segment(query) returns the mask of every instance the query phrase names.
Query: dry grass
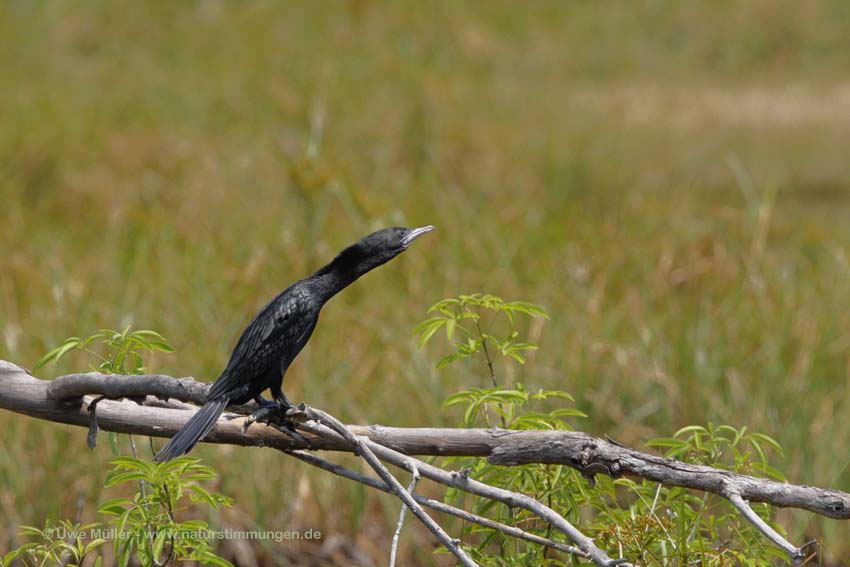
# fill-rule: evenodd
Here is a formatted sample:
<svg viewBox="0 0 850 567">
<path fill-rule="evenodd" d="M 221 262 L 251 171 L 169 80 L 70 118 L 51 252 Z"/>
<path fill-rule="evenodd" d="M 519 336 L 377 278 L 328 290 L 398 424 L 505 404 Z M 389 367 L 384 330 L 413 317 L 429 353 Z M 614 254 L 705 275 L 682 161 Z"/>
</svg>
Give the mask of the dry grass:
<svg viewBox="0 0 850 567">
<path fill-rule="evenodd" d="M 850 370 L 850 173 L 846 167 L 848 87 L 834 79 L 847 67 L 847 3 L 752 2 L 723 14 L 696 4 L 653 3 L 625 12 L 619 3 L 541 4 L 522 12 L 510 3 L 375 4 L 365 1 L 342 4 L 139 4 L 10 3 L 1 7 L 0 172 L 0 357 L 30 365 L 61 338 L 128 323 L 159 330 L 177 346 L 179 354 L 150 360 L 154 370 L 214 379 L 250 315 L 273 294 L 328 260 L 336 250 L 373 228 L 390 224 L 436 224 L 440 230 L 399 260 L 365 278 L 327 307 L 312 342 L 287 375 L 286 392 L 351 421 L 400 425 L 451 424 L 457 418 L 437 410 L 446 394 L 482 379 L 480 367 L 434 374 L 435 350 L 418 353 L 409 333 L 428 305 L 445 296 L 480 290 L 544 304 L 554 316 L 540 331 L 540 350 L 518 376 L 528 383 L 569 389 L 591 417 L 582 427 L 635 444 L 690 423 L 723 422 L 767 432 L 786 446 L 787 458 L 778 464 L 793 481 L 850 489 L 847 452 Z M 223 525 L 322 529 L 336 564 L 383 562 L 397 504 L 264 451 L 206 446 L 198 452 L 221 472 L 219 490 L 236 498 L 236 506 L 216 520 Z M 0 414 L 0 550 L 15 543 L 14 525 L 72 516 L 79 493 L 88 519 L 99 501 L 109 448 L 86 451 L 82 432 Z M 836 558 L 848 553 L 842 525 L 792 513 L 786 523 L 794 539 L 823 535 Z M 432 541 L 419 529 L 409 528 L 402 549 L 412 564 L 428 564 Z M 291 557 L 318 549 L 284 543 L 254 547 L 260 557 Z M 58 370 L 69 371 L 85 364 L 76 358 Z"/>
</svg>

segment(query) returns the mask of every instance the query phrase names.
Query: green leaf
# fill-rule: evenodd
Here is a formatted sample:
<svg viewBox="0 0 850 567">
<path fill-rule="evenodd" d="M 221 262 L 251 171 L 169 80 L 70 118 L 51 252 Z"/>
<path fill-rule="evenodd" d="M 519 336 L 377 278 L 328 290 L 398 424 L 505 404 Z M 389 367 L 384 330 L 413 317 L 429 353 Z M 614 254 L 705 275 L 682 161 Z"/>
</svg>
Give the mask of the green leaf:
<svg viewBox="0 0 850 567">
<path fill-rule="evenodd" d="M 215 565 L 219 567 L 234 567 L 232 563 L 219 556 L 209 552 L 203 554 L 203 556 L 198 558 L 202 564 L 207 565 Z"/>
<path fill-rule="evenodd" d="M 527 399 L 527 395 L 524 391 L 501 389 L 499 390 L 492 390 L 488 392 L 483 399 L 486 401 L 509 402 L 525 402 Z"/>
<path fill-rule="evenodd" d="M 77 337 L 70 337 L 64 341 L 61 345 L 51 350 L 40 359 L 36 364 L 33 371 L 36 371 L 51 361 L 58 362 L 61 357 L 68 352 L 76 348 L 80 345 L 80 339 Z"/>
<path fill-rule="evenodd" d="M 436 303 L 429 307 L 427 311 L 430 312 L 439 309 L 439 308 L 453 305 L 457 305 L 460 303 L 458 299 L 450 298 L 446 298 Z"/>
<path fill-rule="evenodd" d="M 512 301 L 514 302 L 505 303 L 501 308 L 508 311 L 513 311 L 523 313 L 530 316 L 539 316 L 548 319 L 549 317 L 547 312 L 542 307 L 528 302 L 518 301 Z"/>
<path fill-rule="evenodd" d="M 23 525 L 19 526 L 18 530 L 20 534 L 29 536 L 43 538 L 44 536 L 43 530 L 32 526 Z"/>
<path fill-rule="evenodd" d="M 708 430 L 705 427 L 697 425 L 691 425 L 682 428 L 675 433 L 674 432 L 674 437 L 679 437 L 688 433 L 698 433 L 707 434 Z"/>
<path fill-rule="evenodd" d="M 115 540 L 119 545 L 119 549 L 117 554 L 119 567 L 128 567 L 131 559 L 132 544 L 132 540 L 128 539 L 124 540 L 117 539 Z"/>
<path fill-rule="evenodd" d="M 158 464 L 158 473 L 161 474 L 177 471 L 179 468 L 181 474 L 191 467 L 200 463 L 200 458 L 189 456 L 181 456 L 166 462 Z M 207 469 L 212 470 L 211 468 L 207 467 Z"/>
<path fill-rule="evenodd" d="M 424 321 L 415 327 L 413 333 L 420 335 L 418 344 L 420 348 L 426 344 L 438 329 L 446 323 L 447 319 L 440 317 L 436 317 Z"/>
<path fill-rule="evenodd" d="M 456 361 L 466 357 L 464 354 L 457 352 L 448 355 L 442 358 L 436 365 L 436 369 L 439 370 L 452 363 Z"/>
<path fill-rule="evenodd" d="M 10 566 L 13 561 L 22 553 L 22 549 L 18 548 L 11 551 L 6 554 L 3 558 L 3 563 L 4 567 Z"/>
<path fill-rule="evenodd" d="M 144 480 L 148 477 L 144 472 L 138 471 L 131 471 L 117 474 L 110 477 L 105 481 L 104 486 L 109 487 L 119 484 L 132 481 Z"/>
<path fill-rule="evenodd" d="M 218 503 L 208 491 L 197 485 L 186 486 L 190 499 L 195 502 L 203 502 L 214 509 L 218 509 Z"/>
<path fill-rule="evenodd" d="M 183 522 L 178 525 L 178 529 L 185 532 L 199 532 L 207 530 L 209 528 L 209 524 L 202 520 L 188 520 Z"/>
<path fill-rule="evenodd" d="M 134 336 L 142 337 L 164 342 L 166 341 L 165 337 L 157 332 L 152 330 L 146 329 L 141 329 L 133 332 Z"/>
<path fill-rule="evenodd" d="M 108 432 L 108 440 L 112 454 L 116 456 L 120 455 L 120 450 L 117 443 L 117 434 L 114 432 Z"/>
<path fill-rule="evenodd" d="M 648 441 L 645 444 L 650 447 L 661 447 L 676 448 L 689 447 L 689 445 L 686 441 L 673 437 L 658 437 L 660 438 L 655 438 Z"/>
<path fill-rule="evenodd" d="M 149 463 L 138 458 L 127 456 L 119 456 L 110 460 L 110 464 L 114 467 L 132 470 L 139 470 L 147 472 L 152 472 Z"/>
<path fill-rule="evenodd" d="M 467 409 L 464 414 L 464 423 L 468 425 L 473 423 L 478 413 L 479 409 L 479 404 L 471 404 Z"/>
<path fill-rule="evenodd" d="M 152 346 L 149 340 L 143 336 L 137 336 L 134 334 L 129 336 L 126 340 L 125 346 L 132 348 L 142 348 L 152 350 Z"/>
<path fill-rule="evenodd" d="M 451 396 L 445 400 L 442 406 L 444 409 L 452 406 L 461 404 L 469 402 L 473 398 L 473 394 L 468 391 L 464 391 L 455 394 Z"/>
<path fill-rule="evenodd" d="M 133 511 L 132 509 L 127 509 L 122 516 L 118 519 L 117 524 L 117 533 L 126 535 L 127 525 L 129 523 L 131 515 Z M 116 542 L 123 541 L 129 543 L 131 538 L 125 538 L 123 540 L 119 537 L 115 539 Z"/>
<path fill-rule="evenodd" d="M 520 364 L 525 364 L 525 357 L 518 352 L 512 349 L 505 352 L 503 350 L 503 354 L 505 354 L 511 358 L 515 360 Z"/>
<path fill-rule="evenodd" d="M 547 399 L 554 397 L 566 399 L 573 402 L 575 401 L 573 396 L 566 392 L 558 390 L 539 390 L 538 392 L 532 395 L 532 399 L 539 400 Z"/>
<path fill-rule="evenodd" d="M 787 481 L 785 474 L 781 471 L 765 463 L 754 463 L 753 465 L 754 469 L 778 481 L 783 482 Z"/>
<path fill-rule="evenodd" d="M 101 546 L 107 542 L 107 540 L 102 538 L 97 538 L 87 543 L 83 548 L 83 553 L 84 555 L 94 550 L 98 547 Z"/>
<path fill-rule="evenodd" d="M 784 451 L 781 445 L 776 440 L 769 436 L 758 432 L 753 432 L 748 435 L 747 438 L 755 439 L 762 443 L 766 444 L 776 451 L 780 456 L 784 456 Z"/>
<path fill-rule="evenodd" d="M 151 555 L 155 560 L 159 559 L 165 544 L 167 540 L 168 532 L 166 531 L 160 531 L 156 536 L 154 540 L 153 547 L 151 551 Z"/>
<path fill-rule="evenodd" d="M 573 408 L 562 408 L 554 410 L 550 413 L 551 416 L 559 418 L 566 417 L 575 417 L 586 418 L 589 416 L 581 411 L 577 409 Z"/>
<path fill-rule="evenodd" d="M 124 362 L 127 352 L 126 350 L 120 350 L 115 357 L 112 363 L 113 368 L 117 370 L 118 373 L 123 373 L 123 366 Z"/>
<path fill-rule="evenodd" d="M 758 442 L 753 440 L 754 441 L 750 441 L 750 445 L 753 449 L 757 453 L 759 457 L 760 463 L 767 464 L 768 460 L 766 454 L 761 446 Z"/>
<path fill-rule="evenodd" d="M 151 346 L 149 350 L 153 350 L 162 352 L 171 353 L 176 352 L 176 349 L 166 342 L 162 341 L 154 340 L 149 342 Z"/>
<path fill-rule="evenodd" d="M 117 516 L 121 516 L 126 510 L 125 506 L 129 507 L 134 505 L 133 501 L 126 498 L 115 498 L 117 499 L 110 500 L 101 505 L 98 510 L 99 513 Z"/>
</svg>

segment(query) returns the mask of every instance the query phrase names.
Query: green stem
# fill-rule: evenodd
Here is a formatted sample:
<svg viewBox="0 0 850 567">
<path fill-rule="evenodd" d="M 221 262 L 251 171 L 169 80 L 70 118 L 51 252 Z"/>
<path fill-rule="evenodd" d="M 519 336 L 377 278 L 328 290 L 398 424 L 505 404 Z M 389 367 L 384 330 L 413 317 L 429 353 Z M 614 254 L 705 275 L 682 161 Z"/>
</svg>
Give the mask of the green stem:
<svg viewBox="0 0 850 567">
<path fill-rule="evenodd" d="M 487 346 L 487 337 L 483 332 L 481 328 L 479 319 L 475 320 L 477 330 L 481 341 L 486 363 L 488 367 L 493 387 L 498 387 L 493 364 L 493 361 L 489 353 L 489 350 Z M 503 428 L 507 428 L 507 423 L 504 414 L 504 408 L 500 402 L 498 406 L 501 411 L 500 420 Z"/>
</svg>

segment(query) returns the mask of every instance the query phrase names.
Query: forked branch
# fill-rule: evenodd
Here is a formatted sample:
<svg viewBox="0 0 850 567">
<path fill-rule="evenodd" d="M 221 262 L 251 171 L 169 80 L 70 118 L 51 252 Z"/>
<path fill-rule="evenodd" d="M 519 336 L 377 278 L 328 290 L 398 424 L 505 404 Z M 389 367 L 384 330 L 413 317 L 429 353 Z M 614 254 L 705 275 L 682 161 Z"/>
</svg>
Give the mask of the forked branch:
<svg viewBox="0 0 850 567">
<path fill-rule="evenodd" d="M 343 426 L 322 412 L 305 407 L 301 410 L 306 443 L 271 427 L 257 425 L 243 432 L 244 415 L 229 413 L 204 441 L 247 446 L 266 446 L 290 453 L 303 461 L 398 496 L 414 513 L 420 505 L 475 521 L 514 536 L 592 559 L 598 565 L 614 565 L 620 561 L 608 558 L 592 541 L 552 510 L 523 495 L 505 491 L 412 459 L 409 455 L 468 456 L 486 457 L 491 463 L 505 465 L 540 463 L 569 465 L 586 475 L 632 476 L 716 494 L 729 500 L 741 513 L 797 563 L 803 555 L 802 550 L 785 540 L 751 511 L 747 502 L 763 502 L 779 507 L 796 507 L 837 519 L 850 519 L 850 494 L 840 491 L 782 483 L 651 455 L 579 432 L 553 431 L 510 431 L 499 429 L 392 428 L 377 426 Z M 195 409 L 182 402 L 203 403 L 208 385 L 189 378 L 175 379 L 163 375 L 126 377 L 92 373 L 67 375 L 50 382 L 37 379 L 18 366 L 0 360 L 0 408 L 59 423 L 90 427 L 92 419 L 88 411 L 97 397 L 96 424 L 109 431 L 170 438 L 183 425 Z M 577 548 L 543 538 L 410 493 L 394 478 L 370 479 L 306 453 L 305 449 L 356 451 L 362 455 L 373 454 L 376 458 L 409 471 L 410 462 L 426 478 L 533 512 L 570 538 Z M 229 408 L 244 414 L 250 407 Z"/>
</svg>

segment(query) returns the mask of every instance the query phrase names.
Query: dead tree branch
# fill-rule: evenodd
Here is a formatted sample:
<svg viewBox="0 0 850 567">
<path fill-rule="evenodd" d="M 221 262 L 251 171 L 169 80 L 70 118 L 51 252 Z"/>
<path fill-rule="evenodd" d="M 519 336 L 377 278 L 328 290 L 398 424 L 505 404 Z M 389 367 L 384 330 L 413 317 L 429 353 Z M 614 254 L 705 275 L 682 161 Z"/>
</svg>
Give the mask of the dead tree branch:
<svg viewBox="0 0 850 567">
<path fill-rule="evenodd" d="M 267 426 L 255 426 L 243 432 L 244 416 L 229 412 L 204 441 L 249 446 L 266 446 L 290 453 L 302 460 L 348 478 L 358 474 L 317 459 L 302 449 L 353 451 L 368 454 L 409 471 L 411 461 L 423 477 L 513 506 L 528 509 L 567 535 L 580 549 L 541 538 L 484 518 L 477 518 L 504 532 L 592 559 L 598 566 L 619 564 L 597 549 L 592 541 L 552 510 L 530 498 L 489 486 L 417 460 L 412 461 L 410 455 L 454 455 L 486 457 L 491 463 L 510 466 L 530 463 L 565 464 L 588 476 L 602 473 L 614 477 L 626 475 L 715 494 L 727 499 L 796 562 L 804 554 L 763 522 L 757 522 L 749 511 L 749 502 L 764 502 L 774 506 L 802 508 L 835 519 L 850 519 L 850 494 L 841 491 L 783 483 L 682 462 L 645 453 L 579 432 L 482 429 L 393 428 L 378 426 L 345 426 L 341 429 L 330 427 L 333 417 L 305 407 L 306 418 L 313 420 L 299 427 L 307 434 L 306 442 Z M 193 415 L 184 402 L 204 403 L 208 385 L 189 378 L 176 379 L 161 375 L 127 377 L 94 373 L 64 375 L 51 382 L 37 379 L 18 366 L 0 360 L 0 408 L 59 423 L 93 427 L 92 406 L 96 405 L 96 424 L 109 431 L 170 438 Z M 408 493 L 395 479 L 382 478 L 383 482 L 371 478 L 366 484 L 396 494 L 412 510 L 421 505 L 459 516 L 470 513 Z M 244 414 L 251 406 L 229 408 Z"/>
<path fill-rule="evenodd" d="M 587 558 L 586 554 L 577 548 L 530 533 L 514 526 L 510 526 L 427 497 L 415 494 L 414 499 L 420 504 L 440 512 L 460 518 L 466 521 L 497 530 L 509 536 L 528 541 L 583 558 Z M 355 481 L 384 492 L 390 492 L 389 488 L 379 480 L 364 475 L 340 465 L 323 459 L 305 451 L 297 450 L 288 453 L 304 462 L 342 477 Z"/>
<path fill-rule="evenodd" d="M 589 538 L 551 508 L 526 495 L 489 485 L 472 479 L 466 473 L 449 472 L 379 444 L 365 437 L 359 437 L 361 449 L 369 451 L 382 460 L 404 469 L 408 468 L 412 459 L 421 475 L 433 481 L 479 496 L 500 502 L 512 508 L 522 508 L 531 512 L 563 533 L 578 546 L 581 551 L 599 567 L 632 566 L 624 559 L 612 559 Z M 354 435 L 325 412 L 301 405 L 296 411 L 301 411 L 312 421 L 301 425 L 304 429 L 319 436 L 324 437 L 334 433 L 341 436 Z M 334 428 L 326 427 L 326 423 L 334 424 Z M 342 434 L 343 430 L 347 431 L 347 435 Z"/>
<path fill-rule="evenodd" d="M 396 563 L 397 551 L 401 533 L 404 523 L 406 512 L 408 508 L 403 504 L 399 513 L 399 518 L 392 539 L 389 563 L 389 567 L 395 567 Z M 411 472 L 411 479 L 407 489 L 407 492 L 413 497 L 415 496 L 414 492 L 417 484 L 420 478 L 418 471 L 414 466 Z"/>
<path fill-rule="evenodd" d="M 424 511 L 412 496 L 384 466 L 372 450 L 372 443 L 367 437 L 356 435 L 343 424 L 328 414 L 320 411 L 310 410 L 307 417 L 320 422 L 349 444 L 350 448 L 362 456 L 389 488 L 416 517 L 436 536 L 440 543 L 455 555 L 465 567 L 477 567 L 477 565 L 462 548 L 458 541 L 454 540 L 431 518 Z M 323 437 L 328 435 L 324 432 L 320 432 Z"/>
</svg>

